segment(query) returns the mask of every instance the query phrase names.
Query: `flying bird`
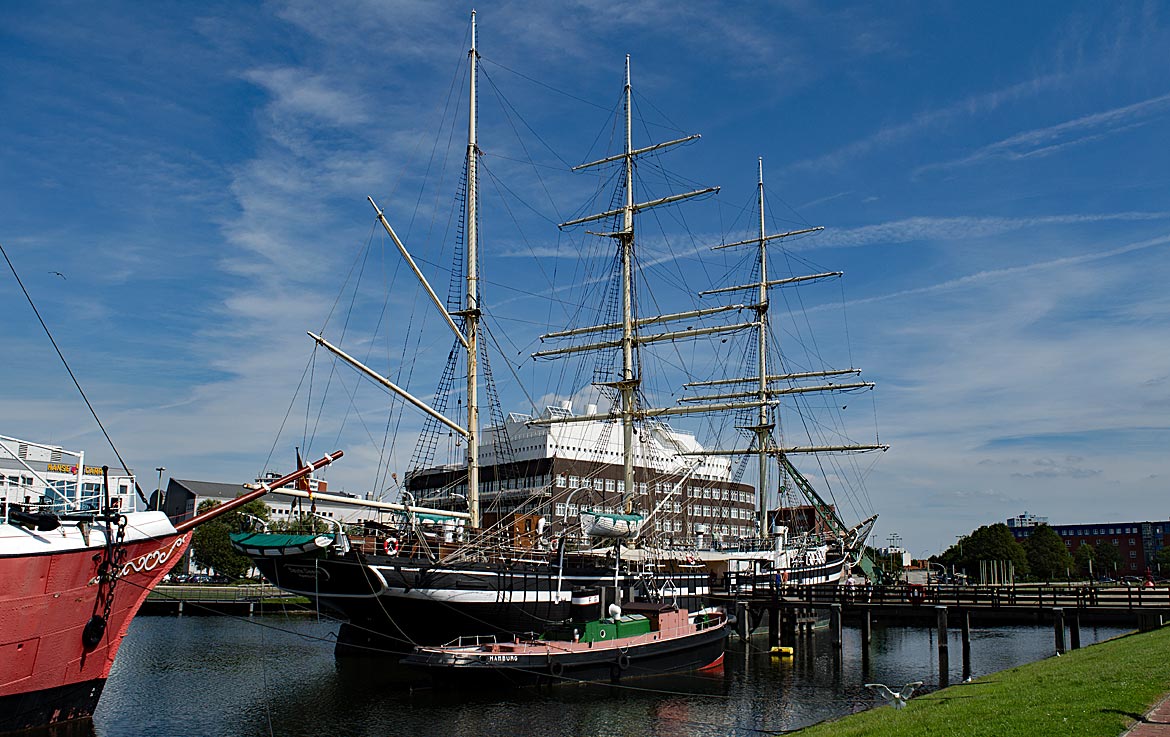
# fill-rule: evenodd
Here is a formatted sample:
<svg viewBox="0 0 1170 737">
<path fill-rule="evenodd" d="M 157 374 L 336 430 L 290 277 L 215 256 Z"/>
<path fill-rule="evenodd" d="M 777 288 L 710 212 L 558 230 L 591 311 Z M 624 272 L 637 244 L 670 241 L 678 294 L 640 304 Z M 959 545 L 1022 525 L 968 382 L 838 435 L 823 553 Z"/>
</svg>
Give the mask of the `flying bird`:
<svg viewBox="0 0 1170 737">
<path fill-rule="evenodd" d="M 915 690 L 924 683 L 920 681 L 916 681 L 905 684 L 902 688 L 900 692 L 895 693 L 884 684 L 874 683 L 864 684 L 866 688 L 871 689 L 884 698 L 896 709 L 902 709 Z"/>
<path fill-rule="evenodd" d="M 50 274 L 59 276 L 63 279 L 66 279 L 65 275 L 62 273 L 58 271 L 49 271 Z"/>
</svg>

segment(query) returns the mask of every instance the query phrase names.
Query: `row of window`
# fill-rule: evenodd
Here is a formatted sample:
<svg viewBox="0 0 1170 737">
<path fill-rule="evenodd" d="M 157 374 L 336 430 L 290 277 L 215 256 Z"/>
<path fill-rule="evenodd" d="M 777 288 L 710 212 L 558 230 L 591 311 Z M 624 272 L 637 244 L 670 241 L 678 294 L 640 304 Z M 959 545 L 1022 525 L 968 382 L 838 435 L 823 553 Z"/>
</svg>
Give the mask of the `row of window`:
<svg viewBox="0 0 1170 737">
<path fill-rule="evenodd" d="M 1093 544 L 1092 540 L 1082 540 L 1066 539 L 1064 544 L 1068 547 L 1079 547 L 1082 545 L 1091 545 Z M 1128 539 L 1130 545 L 1137 545 L 1137 539 L 1132 537 Z M 1114 538 L 1112 543 L 1115 545 L 1121 545 L 1121 540 Z"/>
<path fill-rule="evenodd" d="M 1138 534 L 1139 530 L 1136 526 L 1107 527 L 1062 528 L 1057 528 L 1058 534 L 1074 536 L 1093 536 L 1123 534 Z M 1155 534 L 1161 535 L 1163 531 L 1163 526 L 1156 526 L 1154 529 Z"/>
<path fill-rule="evenodd" d="M 731 519 L 754 520 L 754 513 L 751 509 L 735 507 L 724 510 L 714 506 L 702 505 L 687 506 L 691 515 L 697 517 L 726 517 Z M 578 517 L 580 507 L 576 504 L 566 504 L 562 502 L 555 504 L 554 513 L 557 518 L 564 518 L 565 516 Z M 660 511 L 667 513 L 681 514 L 684 506 L 679 502 L 671 502 L 664 505 Z M 621 509 L 606 505 L 583 505 L 587 508 L 604 513 L 620 513 Z"/>
<path fill-rule="evenodd" d="M 579 476 L 562 473 L 557 476 L 556 487 L 573 489 L 584 488 L 599 491 L 625 493 L 625 479 L 583 478 Z M 685 495 L 697 499 L 708 499 L 746 503 L 754 501 L 752 493 L 745 491 L 703 487 L 693 485 L 682 491 Z M 654 482 L 654 490 L 659 495 L 669 494 L 676 484 L 666 481 Z M 644 496 L 649 494 L 650 486 L 647 482 L 635 482 L 636 493 Z"/>
<path fill-rule="evenodd" d="M 723 536 L 751 537 L 755 534 L 754 528 L 749 526 L 729 525 L 703 525 L 712 533 Z M 693 529 L 691 524 L 680 520 L 664 520 L 659 523 L 650 522 L 654 528 L 666 532 L 673 532 L 691 535 Z"/>
</svg>

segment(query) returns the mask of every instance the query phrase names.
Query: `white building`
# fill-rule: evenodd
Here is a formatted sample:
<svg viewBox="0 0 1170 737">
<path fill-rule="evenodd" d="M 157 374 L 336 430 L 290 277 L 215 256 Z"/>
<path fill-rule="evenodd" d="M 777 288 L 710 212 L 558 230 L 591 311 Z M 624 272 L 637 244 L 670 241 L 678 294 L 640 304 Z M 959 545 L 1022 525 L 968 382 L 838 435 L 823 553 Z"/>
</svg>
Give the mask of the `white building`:
<svg viewBox="0 0 1170 737">
<path fill-rule="evenodd" d="M 72 451 L 59 446 L 46 444 L 0 435 L 0 499 L 8 503 L 29 506 L 42 506 L 59 513 L 99 510 L 104 496 L 102 466 L 86 465 L 85 451 Z M 134 476 L 130 470 L 112 466 L 108 472 L 110 505 L 115 508 L 131 511 L 137 509 Z"/>
</svg>

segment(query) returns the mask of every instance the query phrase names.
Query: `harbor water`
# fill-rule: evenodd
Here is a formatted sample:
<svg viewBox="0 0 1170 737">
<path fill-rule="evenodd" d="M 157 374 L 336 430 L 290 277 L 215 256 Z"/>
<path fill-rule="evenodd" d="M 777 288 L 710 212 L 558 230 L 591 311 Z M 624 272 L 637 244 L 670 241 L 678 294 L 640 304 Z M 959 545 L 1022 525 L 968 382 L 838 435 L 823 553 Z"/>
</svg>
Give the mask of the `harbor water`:
<svg viewBox="0 0 1170 737">
<path fill-rule="evenodd" d="M 333 654 L 334 622 L 299 615 L 238 618 L 223 616 L 137 617 L 123 645 L 90 730 L 99 737 L 179 735 L 235 736 L 406 735 L 525 735 L 557 737 L 669 735 L 683 737 L 777 733 L 880 705 L 863 684 L 874 681 L 897 687 L 915 680 L 924 681 L 923 692 L 939 686 L 937 641 L 931 627 L 874 627 L 869 658 L 861 658 L 859 631 L 846 628 L 842 649 L 834 649 L 827 630 L 800 637 L 793 657 L 777 659 L 767 652 L 765 635 L 744 642 L 732 636 L 721 672 L 640 679 L 620 685 L 574 685 L 509 693 L 442 692 L 404 682 L 402 673 L 386 659 L 336 659 Z M 972 674 L 976 677 L 1053 655 L 1054 638 L 1051 626 L 972 627 Z M 955 631 L 949 644 L 950 684 L 962 681 L 961 644 Z M 1119 627 L 1082 627 L 1083 645 L 1125 633 Z"/>
</svg>

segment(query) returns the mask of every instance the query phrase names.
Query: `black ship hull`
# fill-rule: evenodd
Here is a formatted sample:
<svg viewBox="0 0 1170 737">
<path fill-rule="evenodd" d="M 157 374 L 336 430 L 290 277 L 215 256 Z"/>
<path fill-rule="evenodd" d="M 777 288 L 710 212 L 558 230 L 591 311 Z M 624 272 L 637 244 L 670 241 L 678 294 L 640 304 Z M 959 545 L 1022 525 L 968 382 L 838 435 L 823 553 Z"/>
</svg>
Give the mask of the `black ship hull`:
<svg viewBox="0 0 1170 737">
<path fill-rule="evenodd" d="M 521 561 L 451 565 L 405 557 L 325 550 L 311 553 L 252 557 L 253 562 L 267 579 L 282 590 L 309 598 L 315 607 L 342 620 L 336 647 L 337 655 L 407 654 L 417 645 L 443 645 L 471 632 L 509 637 L 517 633 L 539 632 L 570 617 L 570 594 L 575 587 L 613 591 L 616 581 L 611 559 L 566 560 L 563 576 L 555 561 Z M 711 575 L 703 566 L 689 566 L 669 571 L 629 571 L 624 567 L 616 582 L 624 601 L 637 599 L 662 601 L 695 611 L 704 607 L 712 593 L 726 590 L 731 577 Z M 755 586 L 832 584 L 839 580 L 849 561 L 845 557 L 750 579 Z M 742 587 L 749 581 L 739 575 L 734 585 Z"/>
<path fill-rule="evenodd" d="M 510 637 L 515 633 L 538 632 L 569 617 L 571 592 L 575 588 L 614 589 L 615 575 L 612 567 L 584 563 L 568 564 L 562 576 L 556 564 L 536 562 L 487 563 L 453 566 L 394 556 L 367 556 L 352 550 L 345 554 L 324 553 L 253 558 L 254 563 L 268 580 L 285 591 L 308 597 L 317 607 L 344 620 L 338 635 L 338 655 L 372 655 L 381 652 L 406 654 L 418 645 L 442 645 L 471 632 Z M 704 570 L 653 576 L 624 571 L 615 579 L 625 601 L 635 597 L 659 599 L 698 610 L 710 591 L 710 577 Z"/>
<path fill-rule="evenodd" d="M 80 724 L 76 735 L 93 729 L 86 726 L 95 711 L 106 680 L 103 678 L 36 691 L 11 695 L 0 698 L 0 733 L 4 733 L 43 728 L 47 730 L 59 725 Z M 67 731 L 60 732 L 54 730 L 52 734 L 71 734 Z"/>
</svg>

